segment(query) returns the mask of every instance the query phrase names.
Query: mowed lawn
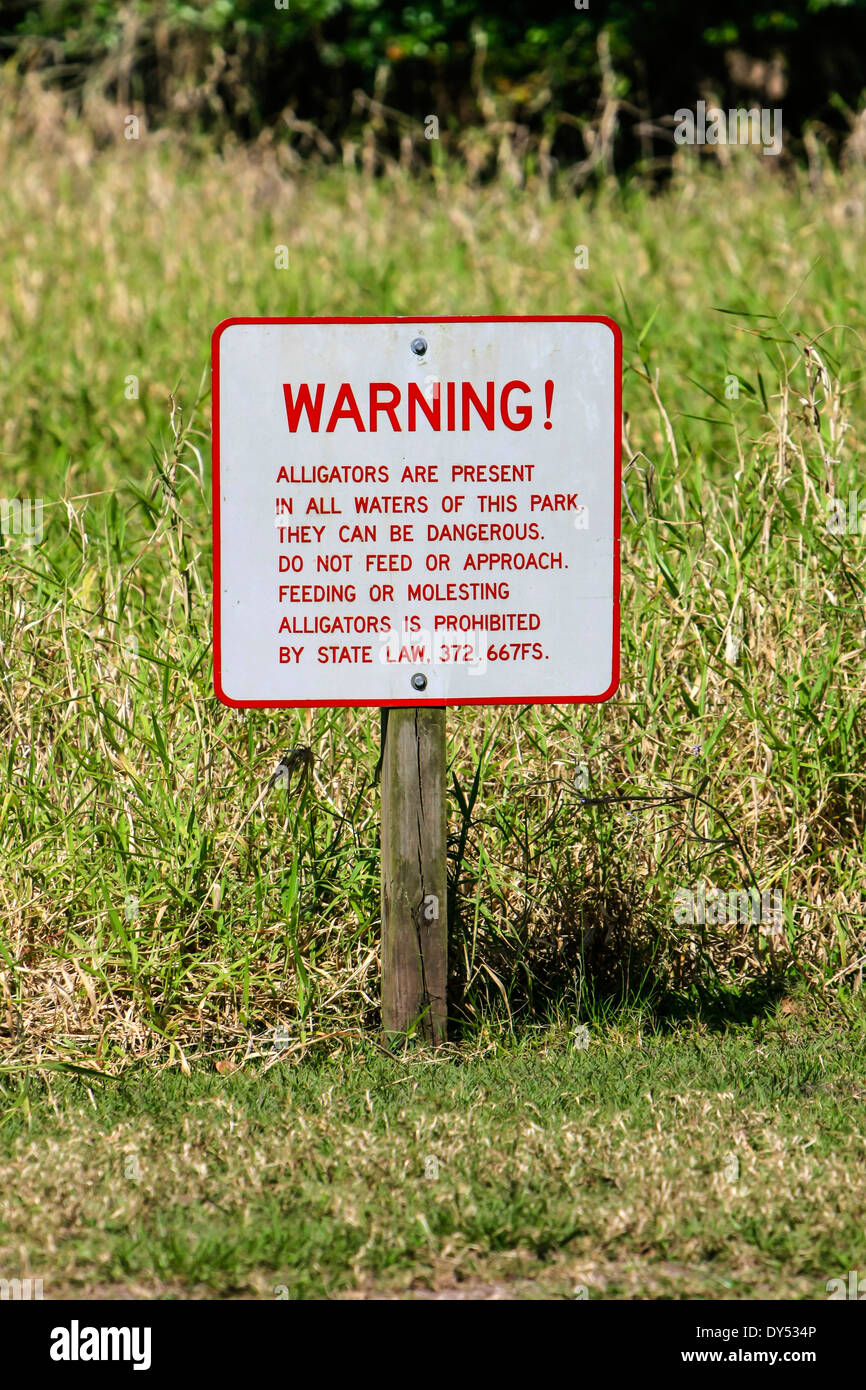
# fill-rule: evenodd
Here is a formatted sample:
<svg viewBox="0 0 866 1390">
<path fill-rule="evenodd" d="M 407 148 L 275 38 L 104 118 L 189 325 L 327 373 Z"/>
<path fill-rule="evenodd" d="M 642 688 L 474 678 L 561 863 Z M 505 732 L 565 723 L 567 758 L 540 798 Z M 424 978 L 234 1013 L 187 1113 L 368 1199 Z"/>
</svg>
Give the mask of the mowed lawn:
<svg viewBox="0 0 866 1390">
<path fill-rule="evenodd" d="M 54 1078 L 48 1091 L 36 1084 L 0 1131 L 0 1270 L 43 1280 L 44 1297 L 314 1297 L 826 1299 L 828 1281 L 866 1267 L 864 1130 L 866 1045 L 862 1032 L 805 1031 L 782 1015 L 774 1024 L 727 1035 L 606 1036 L 549 1032 L 520 1046 L 487 1045 L 462 1056 L 456 1049 L 390 1059 L 372 1047 L 251 1073 L 186 1077 L 132 1072 L 118 1083 Z"/>
</svg>

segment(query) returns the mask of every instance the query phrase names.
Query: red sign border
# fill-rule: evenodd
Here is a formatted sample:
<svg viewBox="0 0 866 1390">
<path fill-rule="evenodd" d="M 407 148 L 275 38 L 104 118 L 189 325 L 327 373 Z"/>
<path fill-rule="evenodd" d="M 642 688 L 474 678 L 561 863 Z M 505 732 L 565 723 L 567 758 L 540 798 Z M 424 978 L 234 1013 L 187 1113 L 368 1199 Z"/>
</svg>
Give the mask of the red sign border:
<svg viewBox="0 0 866 1390">
<path fill-rule="evenodd" d="M 622 387 L 622 337 L 619 325 L 609 317 L 601 315 L 489 315 L 401 316 L 325 316 L 321 317 L 267 316 L 238 316 L 222 320 L 214 330 L 211 341 L 212 395 L 213 597 L 214 693 L 222 704 L 231 708 L 388 708 L 458 706 L 603 703 L 616 693 L 620 679 L 620 562 Z M 386 705 L 377 700 L 333 700 L 306 701 L 234 700 L 223 691 L 221 681 L 220 529 L 219 448 L 219 344 L 222 333 L 230 326 L 256 324 L 289 324 L 310 325 L 403 323 L 412 326 L 441 323 L 603 323 L 613 331 L 615 353 L 614 450 L 614 538 L 613 661 L 611 686 L 604 692 L 593 696 L 483 697 L 425 700 L 417 696 L 404 700 L 389 700 Z"/>
</svg>

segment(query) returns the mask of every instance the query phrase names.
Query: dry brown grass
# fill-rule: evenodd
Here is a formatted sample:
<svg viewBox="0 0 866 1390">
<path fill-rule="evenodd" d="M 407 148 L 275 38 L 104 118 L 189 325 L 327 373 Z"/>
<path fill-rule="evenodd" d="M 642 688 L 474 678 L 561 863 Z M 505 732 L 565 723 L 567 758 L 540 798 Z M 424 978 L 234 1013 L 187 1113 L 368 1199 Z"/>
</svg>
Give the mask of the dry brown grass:
<svg viewBox="0 0 866 1390">
<path fill-rule="evenodd" d="M 213 325 L 231 313 L 610 312 L 622 319 L 626 344 L 622 690 L 605 708 L 456 711 L 449 719 L 449 760 L 465 795 L 482 766 L 462 863 L 453 858 L 453 1013 L 474 1028 L 493 1009 L 525 1023 L 558 1008 L 593 1018 L 616 1000 L 697 1010 L 768 1008 L 786 987 L 822 992 L 823 1008 L 862 983 L 865 708 L 862 538 L 827 536 L 824 499 L 856 488 L 862 434 L 863 170 L 774 178 L 746 150 L 721 179 L 683 160 L 665 196 L 610 190 L 577 200 L 539 186 L 470 188 L 457 168 L 441 169 L 437 191 L 398 172 L 387 180 L 295 169 L 278 141 L 217 154 L 162 132 L 101 147 L 97 118 L 72 123 L 53 98 L 30 90 L 0 120 L 8 192 L 0 215 L 0 386 L 5 495 L 45 498 L 46 537 L 32 552 L 14 537 L 0 556 L 0 745 L 7 753 L 0 807 L 0 1037 L 15 1061 L 75 1057 L 112 1069 L 135 1059 L 248 1058 L 271 1028 L 286 1025 L 295 1058 L 319 1035 L 377 1026 L 377 723 L 368 712 L 234 713 L 214 702 L 209 673 L 208 397 L 196 400 Z M 749 887 L 783 892 L 786 924 L 778 939 L 742 924 L 681 928 L 672 919 L 673 890 L 708 880 L 725 889 Z M 312 789 L 297 803 L 276 790 L 251 812 L 282 748 L 303 742 L 317 755 Z M 573 772 L 588 762 L 592 797 L 651 797 L 581 806 Z M 274 271 L 273 247 L 290 244 L 291 271 Z M 591 247 L 591 271 L 574 270 L 576 243 Z M 738 401 L 723 395 L 729 373 L 742 383 Z M 139 376 L 139 399 L 123 396 L 130 373 Z M 455 795 L 454 852 L 463 818 Z"/>
</svg>

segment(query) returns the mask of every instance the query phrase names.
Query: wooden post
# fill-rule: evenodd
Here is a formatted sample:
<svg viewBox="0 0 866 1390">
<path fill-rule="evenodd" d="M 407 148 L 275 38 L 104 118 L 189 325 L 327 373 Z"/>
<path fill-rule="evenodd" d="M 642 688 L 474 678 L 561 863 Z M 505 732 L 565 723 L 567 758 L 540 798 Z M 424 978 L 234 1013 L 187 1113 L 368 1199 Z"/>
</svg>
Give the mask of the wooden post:
<svg viewBox="0 0 866 1390">
<path fill-rule="evenodd" d="M 384 1032 L 405 1034 L 414 1028 L 418 1036 L 433 1044 L 446 1039 L 447 924 L 445 708 L 427 706 L 382 710 L 382 800 L 381 855 L 382 951 L 382 1017 Z"/>
</svg>

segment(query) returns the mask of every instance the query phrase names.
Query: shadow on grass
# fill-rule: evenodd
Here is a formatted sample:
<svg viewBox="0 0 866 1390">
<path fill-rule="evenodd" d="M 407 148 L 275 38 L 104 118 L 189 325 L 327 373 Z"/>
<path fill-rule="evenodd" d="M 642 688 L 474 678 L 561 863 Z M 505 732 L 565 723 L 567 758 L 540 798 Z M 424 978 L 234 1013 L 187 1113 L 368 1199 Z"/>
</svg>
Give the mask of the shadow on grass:
<svg viewBox="0 0 866 1390">
<path fill-rule="evenodd" d="M 540 914 L 527 908 L 516 921 L 478 931 L 476 902 L 458 901 L 449 932 L 449 1034 L 454 1042 L 472 1037 L 482 1019 L 509 1020 L 516 1029 L 553 1024 L 612 1026 L 632 1020 L 655 1032 L 675 1031 L 690 1023 L 718 1032 L 774 1017 L 783 998 L 798 987 L 794 959 L 775 960 L 759 945 L 738 978 L 723 976 L 713 952 L 694 937 L 689 941 L 689 954 L 677 956 L 677 944 L 668 925 L 651 923 L 644 898 L 618 889 L 593 898 L 554 888 L 544 924 L 539 924 Z M 468 975 L 466 967 L 468 943 L 473 945 L 476 962 Z"/>
</svg>

